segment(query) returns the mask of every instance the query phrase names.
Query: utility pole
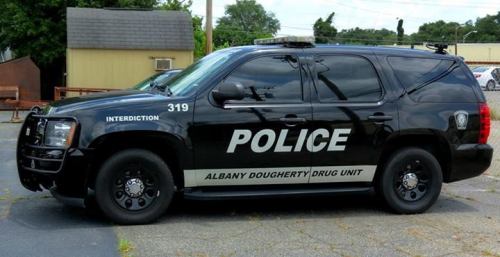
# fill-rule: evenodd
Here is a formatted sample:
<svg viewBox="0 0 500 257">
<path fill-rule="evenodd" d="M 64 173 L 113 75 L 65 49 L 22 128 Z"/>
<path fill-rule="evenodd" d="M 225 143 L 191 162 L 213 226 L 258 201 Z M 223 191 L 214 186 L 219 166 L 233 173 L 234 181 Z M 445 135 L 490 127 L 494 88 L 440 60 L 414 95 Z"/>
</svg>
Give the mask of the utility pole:
<svg viewBox="0 0 500 257">
<path fill-rule="evenodd" d="M 206 54 L 210 54 L 212 51 L 212 0 L 206 0 Z"/>
</svg>

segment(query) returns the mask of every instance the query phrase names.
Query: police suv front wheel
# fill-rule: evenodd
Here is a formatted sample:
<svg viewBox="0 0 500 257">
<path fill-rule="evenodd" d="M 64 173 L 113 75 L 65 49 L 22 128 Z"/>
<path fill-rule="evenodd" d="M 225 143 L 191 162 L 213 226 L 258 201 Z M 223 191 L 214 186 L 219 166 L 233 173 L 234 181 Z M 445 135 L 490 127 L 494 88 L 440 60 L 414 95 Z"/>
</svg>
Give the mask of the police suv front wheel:
<svg viewBox="0 0 500 257">
<path fill-rule="evenodd" d="M 103 213 L 115 222 L 121 224 L 142 224 L 152 222 L 165 212 L 171 202 L 174 191 L 173 177 L 166 163 L 157 155 L 149 151 L 141 149 L 129 149 L 116 153 L 104 162 L 96 178 L 96 197 L 97 203 Z"/>
<path fill-rule="evenodd" d="M 391 209 L 398 213 L 404 214 L 421 213 L 425 211 L 433 205 L 438 198 L 440 193 L 443 179 L 440 165 L 434 156 L 429 152 L 419 148 L 405 148 L 396 152 L 390 157 L 380 178 L 378 191 Z"/>
</svg>

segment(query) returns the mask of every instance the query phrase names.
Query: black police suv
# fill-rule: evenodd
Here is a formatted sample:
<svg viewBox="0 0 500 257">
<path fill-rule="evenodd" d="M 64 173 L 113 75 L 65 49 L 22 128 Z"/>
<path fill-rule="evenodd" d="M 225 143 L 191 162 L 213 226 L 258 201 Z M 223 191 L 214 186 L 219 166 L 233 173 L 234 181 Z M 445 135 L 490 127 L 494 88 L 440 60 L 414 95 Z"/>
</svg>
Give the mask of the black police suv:
<svg viewBox="0 0 500 257">
<path fill-rule="evenodd" d="M 166 211 L 175 193 L 190 199 L 224 199 L 228 198 L 324 194 L 342 192 L 358 192 L 375 190 L 396 213 L 419 213 L 428 209 L 438 198 L 442 184 L 477 176 L 489 168 L 493 150 L 487 143 L 490 127 L 490 114 L 484 95 L 470 70 L 459 57 L 427 51 L 377 47 L 315 45 L 301 38 L 283 38 L 278 41 L 259 41 L 256 45 L 230 48 L 214 52 L 185 69 L 169 82 L 165 91 L 122 91 L 71 98 L 53 103 L 43 111 L 29 114 L 21 129 L 17 149 L 17 160 L 20 179 L 25 188 L 35 191 L 49 188 L 55 197 L 65 200 L 83 199 L 94 194 L 98 205 L 109 218 L 118 223 L 131 224 L 152 222 Z"/>
</svg>

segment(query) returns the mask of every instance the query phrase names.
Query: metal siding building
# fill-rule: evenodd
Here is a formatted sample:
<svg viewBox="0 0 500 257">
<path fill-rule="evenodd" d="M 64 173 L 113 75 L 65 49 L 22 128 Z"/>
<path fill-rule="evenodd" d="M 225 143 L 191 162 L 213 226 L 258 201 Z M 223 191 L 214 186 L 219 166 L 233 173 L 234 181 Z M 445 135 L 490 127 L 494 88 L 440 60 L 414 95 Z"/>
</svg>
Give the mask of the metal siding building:
<svg viewBox="0 0 500 257">
<path fill-rule="evenodd" d="M 179 11 L 104 9 L 82 8 L 67 8 L 67 87 L 107 88 L 128 88 L 143 80 L 157 72 L 155 59 L 171 59 L 171 68 L 185 68 L 193 62 L 193 56 L 194 42 L 191 16 L 187 13 Z"/>
<path fill-rule="evenodd" d="M 0 88 L 7 86 L 19 87 L 19 100 L 37 101 L 41 99 L 40 84 L 40 70 L 28 55 L 17 59 L 13 59 L 2 63 L 0 63 Z M 7 109 L 12 109 L 12 106 L 3 103 L 3 98 L 0 94 L 0 110 Z"/>
</svg>

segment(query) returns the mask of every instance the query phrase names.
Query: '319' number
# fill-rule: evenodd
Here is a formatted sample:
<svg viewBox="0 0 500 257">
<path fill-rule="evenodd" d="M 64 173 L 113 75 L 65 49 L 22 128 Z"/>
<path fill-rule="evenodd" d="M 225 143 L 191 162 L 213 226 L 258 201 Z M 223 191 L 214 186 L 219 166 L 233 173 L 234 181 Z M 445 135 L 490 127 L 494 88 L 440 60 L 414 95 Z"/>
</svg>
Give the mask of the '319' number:
<svg viewBox="0 0 500 257">
<path fill-rule="evenodd" d="M 186 103 L 178 104 L 180 103 L 174 104 L 170 103 L 169 105 L 168 103 L 168 111 L 171 112 L 177 111 L 178 112 L 182 111 L 183 112 L 187 112 L 189 109 L 189 105 Z"/>
</svg>

